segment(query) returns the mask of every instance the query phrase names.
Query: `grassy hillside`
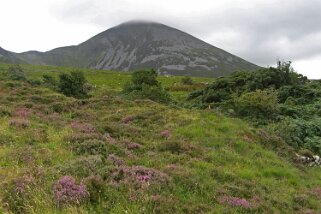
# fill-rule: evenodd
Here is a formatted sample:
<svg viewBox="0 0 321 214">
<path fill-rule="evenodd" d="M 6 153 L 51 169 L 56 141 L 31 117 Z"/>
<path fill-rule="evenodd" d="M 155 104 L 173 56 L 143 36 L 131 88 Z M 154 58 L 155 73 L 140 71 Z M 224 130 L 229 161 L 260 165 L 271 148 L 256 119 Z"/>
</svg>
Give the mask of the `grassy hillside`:
<svg viewBox="0 0 321 214">
<path fill-rule="evenodd" d="M 321 211 L 321 168 L 307 168 L 293 163 L 287 155 L 292 152 L 278 137 L 271 135 L 266 131 L 253 128 L 242 120 L 229 118 L 212 111 L 202 110 L 191 110 L 171 107 L 146 100 L 126 100 L 117 93 L 129 78 L 129 74 L 122 74 L 105 71 L 94 71 L 86 70 L 86 75 L 90 82 L 97 85 L 90 98 L 81 100 L 66 97 L 41 86 L 33 86 L 28 83 L 22 82 L 0 80 L 0 196 L 2 203 L 0 212 L 29 213 L 306 213 L 317 213 Z M 70 68 L 26 66 L 29 78 L 35 79 L 44 73 L 60 70 L 68 71 Z M 163 85 L 169 87 L 180 81 L 179 77 L 159 77 Z M 189 92 L 179 91 L 172 95 L 178 99 Z M 201 82 L 210 79 L 194 79 Z M 3 71 L 7 65 L 1 65 Z"/>
<path fill-rule="evenodd" d="M 116 93 L 120 92 L 125 84 L 130 80 L 131 76 L 129 72 L 118 72 L 102 70 L 72 68 L 70 67 L 43 66 L 32 65 L 21 65 L 27 75 L 29 79 L 41 81 L 43 75 L 49 75 L 57 78 L 59 74 L 63 72 L 70 72 L 76 70 L 83 71 L 87 79 L 93 86 L 97 87 L 98 90 L 96 90 L 92 93 L 99 93 L 100 90 L 107 90 L 112 93 Z M 179 76 L 173 76 L 169 77 L 165 76 L 159 76 L 158 80 L 162 83 L 163 87 L 168 88 L 177 85 L 179 86 L 182 78 L 184 77 Z M 185 100 L 190 91 L 188 88 L 185 90 L 170 90 L 171 95 L 177 100 Z M 214 81 L 214 78 L 192 77 L 193 81 L 196 83 L 208 84 Z M 9 64 L 0 64 L 0 72 L 4 72 L 8 70 L 11 65 Z M 196 88 L 199 89 L 205 86 L 201 86 Z"/>
</svg>

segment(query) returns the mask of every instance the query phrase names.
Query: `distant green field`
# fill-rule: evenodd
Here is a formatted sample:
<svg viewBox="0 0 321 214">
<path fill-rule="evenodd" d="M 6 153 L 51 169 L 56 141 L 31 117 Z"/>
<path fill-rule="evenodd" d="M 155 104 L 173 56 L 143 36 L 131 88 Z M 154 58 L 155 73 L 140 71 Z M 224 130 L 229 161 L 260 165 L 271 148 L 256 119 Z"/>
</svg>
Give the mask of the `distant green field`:
<svg viewBox="0 0 321 214">
<path fill-rule="evenodd" d="M 103 70 L 87 69 L 83 69 L 67 67 L 48 66 L 30 65 L 21 65 L 26 72 L 29 79 L 37 80 L 41 80 L 43 75 L 49 75 L 54 76 L 58 78 L 59 73 L 66 72 L 70 72 L 75 70 L 79 70 L 84 72 L 87 79 L 91 84 L 99 88 L 105 89 L 111 91 L 120 92 L 125 84 L 130 81 L 131 76 L 130 72 L 120 72 Z M 163 76 L 158 77 L 159 80 L 165 88 L 170 87 L 181 82 L 182 76 L 169 76 L 171 77 Z M 189 93 L 185 91 L 171 91 L 171 95 L 178 101 L 184 100 Z M 210 83 L 214 81 L 214 78 L 192 77 L 193 81 L 196 83 Z M 0 71 L 7 71 L 10 65 L 8 64 L 0 64 Z"/>
</svg>

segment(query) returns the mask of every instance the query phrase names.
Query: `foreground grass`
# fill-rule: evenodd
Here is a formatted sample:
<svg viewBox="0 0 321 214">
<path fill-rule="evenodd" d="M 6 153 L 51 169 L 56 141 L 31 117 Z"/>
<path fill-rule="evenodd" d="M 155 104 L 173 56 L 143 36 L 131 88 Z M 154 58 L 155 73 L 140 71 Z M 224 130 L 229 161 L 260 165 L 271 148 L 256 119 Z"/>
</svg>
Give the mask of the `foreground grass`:
<svg viewBox="0 0 321 214">
<path fill-rule="evenodd" d="M 321 173 L 319 168 L 306 168 L 293 164 L 288 157 L 279 155 L 269 144 L 275 143 L 269 134 L 252 128 L 240 120 L 227 118 L 209 111 L 177 109 L 146 100 L 131 101 L 120 98 L 114 92 L 119 90 L 119 85 L 128 79 L 128 74 L 118 74 L 106 71 L 93 71 L 87 76 L 91 82 L 99 85 L 92 98 L 83 100 L 68 98 L 47 89 L 20 82 L 0 82 L 0 196 L 2 203 L 2 212 L 51 213 L 288 213 L 321 212 Z M 84 182 L 91 196 L 80 203 L 58 204 L 53 189 L 57 180 L 66 175 L 73 176 L 78 182 Z M 132 172 L 137 169 L 143 171 L 148 178 L 138 179 Z M 164 85 L 176 80 L 164 78 Z M 52 71 L 40 70 L 41 74 Z M 34 79 L 38 73 L 30 74 Z"/>
</svg>

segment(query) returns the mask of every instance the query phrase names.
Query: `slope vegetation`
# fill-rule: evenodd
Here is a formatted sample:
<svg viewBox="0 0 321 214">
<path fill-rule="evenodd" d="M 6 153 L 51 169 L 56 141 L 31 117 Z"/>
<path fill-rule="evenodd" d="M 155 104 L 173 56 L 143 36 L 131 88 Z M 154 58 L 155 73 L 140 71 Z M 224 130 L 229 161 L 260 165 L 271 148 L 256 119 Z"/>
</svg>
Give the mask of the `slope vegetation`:
<svg viewBox="0 0 321 214">
<path fill-rule="evenodd" d="M 231 119 L 211 111 L 182 109 L 159 104 L 148 100 L 127 100 L 102 87 L 97 87 L 92 93 L 92 98 L 79 100 L 67 97 L 40 86 L 33 86 L 25 82 L 0 80 L 0 195 L 3 212 L 25 213 L 74 213 L 78 212 L 101 213 L 272 213 L 276 212 L 287 213 L 319 212 L 321 208 L 320 200 L 321 194 L 321 174 L 319 168 L 305 168 L 295 164 L 285 156 L 280 156 L 269 148 L 273 145 L 282 145 L 281 140 L 265 131 L 252 128 L 246 123 L 237 119 Z M 290 149 L 285 146 L 285 150 L 290 153 Z"/>
</svg>

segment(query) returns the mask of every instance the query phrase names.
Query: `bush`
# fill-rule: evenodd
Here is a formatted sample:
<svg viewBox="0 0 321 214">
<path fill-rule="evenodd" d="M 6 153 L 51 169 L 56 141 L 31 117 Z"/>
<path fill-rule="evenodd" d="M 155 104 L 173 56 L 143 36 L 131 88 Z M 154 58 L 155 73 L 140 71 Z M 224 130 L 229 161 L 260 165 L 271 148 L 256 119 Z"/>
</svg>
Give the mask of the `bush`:
<svg viewBox="0 0 321 214">
<path fill-rule="evenodd" d="M 58 88 L 58 84 L 57 80 L 53 77 L 49 75 L 43 75 L 42 79 L 42 83 L 44 86 L 49 88 L 53 90 L 57 90 Z"/>
<path fill-rule="evenodd" d="M 187 76 L 185 78 L 184 76 L 181 80 L 181 83 L 184 85 L 193 85 L 194 83 L 191 77 Z"/>
<path fill-rule="evenodd" d="M 4 188 L 4 196 L 2 201 L 4 206 L 9 210 L 13 212 L 14 213 L 26 213 L 26 211 L 31 205 L 33 189 L 34 189 L 34 181 L 32 177 L 18 177 L 5 185 Z"/>
<path fill-rule="evenodd" d="M 168 151 L 174 154 L 180 154 L 183 150 L 182 143 L 178 141 L 165 141 L 165 143 L 164 141 L 160 147 L 160 151 Z"/>
<path fill-rule="evenodd" d="M 59 75 L 58 90 L 62 93 L 67 96 L 78 98 L 84 98 L 88 96 L 89 88 L 83 72 L 74 71 L 69 74 L 64 73 Z"/>
<path fill-rule="evenodd" d="M 143 85 L 156 86 L 160 85 L 156 78 L 157 78 L 157 72 L 153 69 L 149 69 L 151 70 L 143 70 L 135 71 L 132 76 L 132 80 L 133 86 L 134 86 L 136 90 L 141 90 Z"/>
<path fill-rule="evenodd" d="M 260 119 L 267 119 L 269 120 L 274 119 L 278 112 L 278 105 L 277 94 L 275 91 L 269 90 L 261 91 L 263 90 L 256 90 L 258 91 L 245 93 L 238 97 L 234 97 L 234 109 L 236 113 L 240 116 L 248 117 L 252 117 Z"/>
<path fill-rule="evenodd" d="M 76 183 L 74 178 L 70 176 L 65 176 L 61 178 L 54 184 L 53 190 L 56 202 L 59 206 L 73 204 L 79 204 L 84 201 L 89 197 L 89 193 L 86 188 L 86 186 L 82 183 L 78 185 Z"/>
<path fill-rule="evenodd" d="M 166 103 L 170 102 L 170 96 L 166 90 L 161 86 L 160 82 L 157 81 L 157 73 L 155 70 L 151 69 L 152 70 L 142 70 L 136 71 L 133 73 L 131 82 L 125 85 L 123 89 L 123 93 L 134 99 L 149 99 L 157 102 Z"/>
<path fill-rule="evenodd" d="M 101 198 L 102 198 L 105 191 L 106 187 L 105 183 L 101 176 L 100 176 L 94 175 L 96 176 L 91 176 L 87 177 L 84 179 L 84 183 L 86 186 L 89 193 L 90 198 L 89 198 L 91 203 L 99 203 Z"/>
<path fill-rule="evenodd" d="M 24 71 L 20 65 L 18 64 L 14 65 L 13 65 L 9 67 L 8 71 L 8 75 L 10 80 L 15 80 L 17 81 L 22 80 L 26 80 L 25 72 Z"/>
<path fill-rule="evenodd" d="M 294 71 L 291 66 L 291 62 L 278 62 L 277 68 L 272 67 L 268 68 L 263 68 L 259 70 L 255 71 L 243 71 L 235 72 L 231 75 L 226 77 L 219 78 L 214 82 L 203 90 L 190 94 L 189 98 L 192 99 L 199 97 L 202 103 L 223 102 L 232 98 L 234 94 L 240 95 L 247 92 L 253 92 L 257 90 L 262 90 L 273 89 L 277 90 L 284 86 L 292 86 L 303 85 L 307 83 L 307 78 L 295 72 Z"/>
<path fill-rule="evenodd" d="M 308 149 L 311 151 L 316 153 L 321 154 L 321 122 L 319 118 L 315 118 L 314 120 L 307 121 L 300 119 L 292 119 L 288 118 L 274 125 L 271 125 L 272 129 L 280 136 L 290 145 L 296 149 L 301 149 L 299 148 Z"/>
<path fill-rule="evenodd" d="M 87 177 L 91 175 L 96 175 L 102 173 L 102 171 L 101 171 L 105 165 L 103 161 L 101 156 L 97 155 L 93 155 L 93 156 L 82 157 L 78 158 L 59 166 L 55 169 L 63 175 L 70 175 L 80 177 Z"/>
<path fill-rule="evenodd" d="M 92 140 L 86 140 L 83 142 L 75 142 L 72 144 L 72 148 L 74 152 L 78 155 L 101 155 L 106 156 L 107 154 L 107 147 L 105 142 L 100 140 L 94 139 L 90 139 Z"/>
</svg>

